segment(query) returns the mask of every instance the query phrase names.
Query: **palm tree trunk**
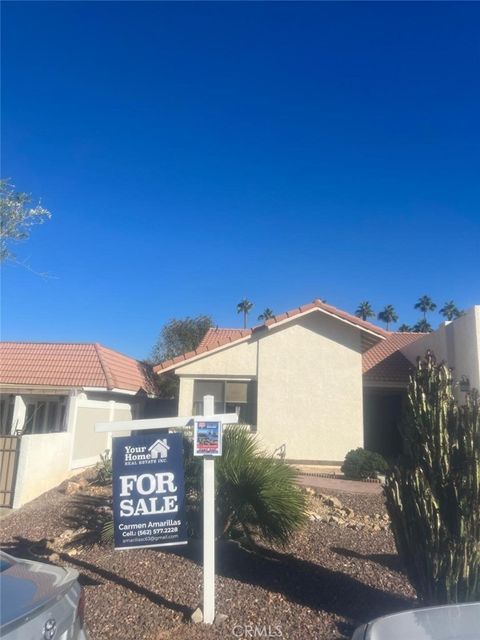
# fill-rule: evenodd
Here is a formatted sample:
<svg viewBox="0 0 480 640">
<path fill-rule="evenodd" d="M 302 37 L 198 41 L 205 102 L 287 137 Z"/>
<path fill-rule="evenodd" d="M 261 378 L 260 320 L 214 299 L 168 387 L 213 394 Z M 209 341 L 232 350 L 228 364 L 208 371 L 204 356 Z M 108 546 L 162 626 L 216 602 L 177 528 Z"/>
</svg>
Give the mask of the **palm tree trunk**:
<svg viewBox="0 0 480 640">
<path fill-rule="evenodd" d="M 244 315 L 244 319 L 243 328 L 246 329 L 247 323 L 247 312 L 248 311 L 244 310 L 243 315 Z"/>
</svg>

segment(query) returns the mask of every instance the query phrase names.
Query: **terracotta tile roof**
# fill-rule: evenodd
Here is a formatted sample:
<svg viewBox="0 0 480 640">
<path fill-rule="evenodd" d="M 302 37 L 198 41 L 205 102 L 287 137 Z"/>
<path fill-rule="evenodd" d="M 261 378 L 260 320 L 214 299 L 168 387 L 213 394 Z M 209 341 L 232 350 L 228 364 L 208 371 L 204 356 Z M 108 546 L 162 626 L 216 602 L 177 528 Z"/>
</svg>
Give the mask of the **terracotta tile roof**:
<svg viewBox="0 0 480 640">
<path fill-rule="evenodd" d="M 137 392 L 142 389 L 153 394 L 155 390 L 147 366 L 132 358 L 98 344 L 0 342 L 0 383 L 4 384 L 73 387 L 96 387 L 112 389 L 120 389 Z"/>
<path fill-rule="evenodd" d="M 206 348 L 211 349 L 231 341 L 244 337 L 246 331 L 248 332 L 247 335 L 251 335 L 251 330 L 244 330 L 235 328 L 231 329 L 227 328 L 210 328 L 200 343 L 198 349 Z"/>
<path fill-rule="evenodd" d="M 378 341 L 389 336 L 389 332 L 369 322 L 364 321 L 352 315 L 316 299 L 311 303 L 306 304 L 276 316 L 262 324 L 249 329 L 210 329 L 199 345 L 197 349 L 178 356 L 155 365 L 153 369 L 157 373 L 174 368 L 181 364 L 207 352 L 247 338 L 254 333 L 264 330 L 281 322 L 316 309 L 362 329 L 367 333 L 363 341 L 366 349 Z"/>
<path fill-rule="evenodd" d="M 386 340 L 380 342 L 364 353 L 362 357 L 363 367 L 363 376 L 365 381 L 380 383 L 386 382 L 395 383 L 408 383 L 409 374 L 413 366 L 411 362 L 401 353 L 400 349 L 405 346 L 414 342 L 425 335 L 421 333 L 408 333 L 392 332 Z"/>
</svg>

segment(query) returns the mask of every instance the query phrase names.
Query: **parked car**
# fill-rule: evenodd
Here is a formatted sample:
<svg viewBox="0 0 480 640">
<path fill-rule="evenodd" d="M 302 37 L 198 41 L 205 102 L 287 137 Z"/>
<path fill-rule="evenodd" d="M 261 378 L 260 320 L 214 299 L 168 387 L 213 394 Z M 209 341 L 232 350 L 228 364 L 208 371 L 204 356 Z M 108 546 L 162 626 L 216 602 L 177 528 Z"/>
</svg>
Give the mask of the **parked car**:
<svg viewBox="0 0 480 640">
<path fill-rule="evenodd" d="M 431 607 L 407 611 L 385 616 L 374 620 L 357 628 L 353 635 L 352 640 L 480 640 L 480 602 L 462 604 Z"/>
<path fill-rule="evenodd" d="M 88 640 L 89 636 L 83 622 L 84 602 L 83 590 L 78 581 L 78 572 L 71 569 L 64 569 L 56 566 L 24 559 L 18 559 L 0 551 L 0 637 L 4 640 Z"/>
</svg>

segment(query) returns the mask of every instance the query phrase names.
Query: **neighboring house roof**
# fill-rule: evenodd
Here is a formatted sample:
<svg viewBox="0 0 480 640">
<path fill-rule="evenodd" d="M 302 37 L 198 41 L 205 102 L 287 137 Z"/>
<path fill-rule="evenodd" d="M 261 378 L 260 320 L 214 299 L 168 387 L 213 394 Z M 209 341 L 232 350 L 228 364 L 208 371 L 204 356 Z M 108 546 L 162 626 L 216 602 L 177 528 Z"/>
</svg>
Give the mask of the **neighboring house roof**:
<svg viewBox="0 0 480 640">
<path fill-rule="evenodd" d="M 85 344 L 73 343 L 42 343 L 0 342 L 0 384 L 39 386 L 81 387 L 91 387 L 123 390 L 136 392 L 143 390 L 149 393 L 155 393 L 155 387 L 150 374 L 149 367 L 130 357 L 96 343 Z"/>
<path fill-rule="evenodd" d="M 404 383 L 408 382 L 409 375 L 413 367 L 412 363 L 406 358 L 400 350 L 409 344 L 416 341 L 425 335 L 421 333 L 397 332 L 392 332 L 386 339 L 371 348 L 363 354 L 363 377 L 365 381 L 372 383 Z"/>
<path fill-rule="evenodd" d="M 252 335 L 275 327 L 292 319 L 314 311 L 318 311 L 335 318 L 343 322 L 354 326 L 362 330 L 362 343 L 363 351 L 390 335 L 387 331 L 369 322 L 360 319 L 352 315 L 325 303 L 317 299 L 310 303 L 278 315 L 251 329 L 210 329 L 195 351 L 191 351 L 160 363 L 154 366 L 153 370 L 157 373 L 173 369 L 207 352 L 222 348 L 231 344 L 246 340 Z"/>
</svg>

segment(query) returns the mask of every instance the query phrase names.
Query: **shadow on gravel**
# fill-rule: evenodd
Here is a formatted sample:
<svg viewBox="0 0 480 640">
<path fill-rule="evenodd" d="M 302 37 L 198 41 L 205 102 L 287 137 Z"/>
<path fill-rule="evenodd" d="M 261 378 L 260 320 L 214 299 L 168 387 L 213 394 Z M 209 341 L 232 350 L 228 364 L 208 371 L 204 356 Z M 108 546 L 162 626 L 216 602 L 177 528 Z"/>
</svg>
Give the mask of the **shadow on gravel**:
<svg viewBox="0 0 480 640">
<path fill-rule="evenodd" d="M 218 542 L 216 571 L 218 575 L 261 587 L 269 591 L 280 593 L 293 602 L 312 609 L 331 613 L 351 620 L 353 626 L 370 620 L 376 617 L 412 607 L 414 603 L 413 599 L 384 591 L 366 584 L 340 571 L 333 571 L 311 561 L 307 561 L 287 553 L 283 553 L 260 547 L 258 553 L 248 550 L 233 542 Z M 187 548 L 166 551 L 185 557 L 200 565 L 202 556 L 201 544 L 197 540 L 195 544 L 189 544 Z"/>
<path fill-rule="evenodd" d="M 405 575 L 405 568 L 397 554 L 362 554 L 352 550 L 340 547 L 331 546 L 330 550 L 338 554 L 348 558 L 353 558 L 366 561 L 372 561 L 387 568 L 387 569 L 401 573 Z"/>
<path fill-rule="evenodd" d="M 81 494 L 72 498 L 69 504 L 69 513 L 63 516 L 64 524 L 75 531 L 79 530 L 83 532 L 72 539 L 72 545 L 79 544 L 87 546 L 97 543 L 101 536 L 102 530 L 106 522 L 112 519 L 111 503 L 112 501 L 111 497 L 101 496 L 96 496 Z"/>
<path fill-rule="evenodd" d="M 186 619 L 190 616 L 194 609 L 169 600 L 157 593 L 149 590 L 141 586 L 130 580 L 96 565 L 66 553 L 58 553 L 59 557 L 64 561 L 76 567 L 79 571 L 82 569 L 101 578 L 105 581 L 112 582 L 147 598 L 154 604 L 165 607 L 182 614 Z M 45 540 L 33 541 L 23 538 L 17 537 L 16 542 L 5 546 L 4 550 L 14 556 L 25 557 L 50 564 L 55 564 L 48 561 L 48 556 L 56 551 L 49 549 Z M 79 579 L 80 583 L 86 585 L 102 584 L 87 574 L 81 573 Z"/>
</svg>

